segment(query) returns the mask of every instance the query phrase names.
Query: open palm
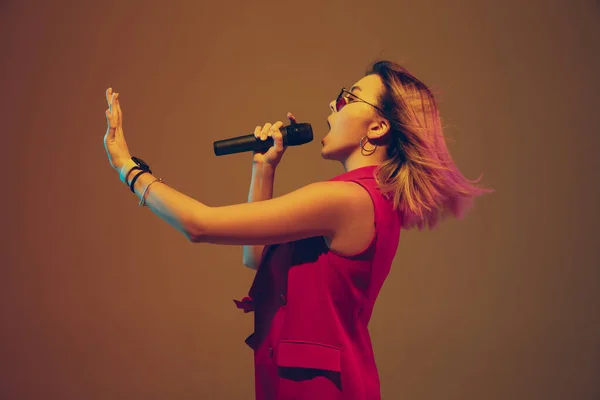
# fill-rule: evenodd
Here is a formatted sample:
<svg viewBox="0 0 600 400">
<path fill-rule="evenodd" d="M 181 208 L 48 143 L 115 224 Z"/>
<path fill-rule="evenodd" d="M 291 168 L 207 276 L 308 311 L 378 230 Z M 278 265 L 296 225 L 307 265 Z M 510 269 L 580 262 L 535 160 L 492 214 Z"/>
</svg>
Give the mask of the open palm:
<svg viewBox="0 0 600 400">
<path fill-rule="evenodd" d="M 112 88 L 106 89 L 106 99 L 109 107 L 105 112 L 107 120 L 107 130 L 104 139 L 104 144 L 110 164 L 113 168 L 119 170 L 124 163 L 131 157 L 127 144 L 125 140 L 122 126 L 123 122 L 123 115 L 119 104 L 118 93 L 113 93 Z"/>
</svg>

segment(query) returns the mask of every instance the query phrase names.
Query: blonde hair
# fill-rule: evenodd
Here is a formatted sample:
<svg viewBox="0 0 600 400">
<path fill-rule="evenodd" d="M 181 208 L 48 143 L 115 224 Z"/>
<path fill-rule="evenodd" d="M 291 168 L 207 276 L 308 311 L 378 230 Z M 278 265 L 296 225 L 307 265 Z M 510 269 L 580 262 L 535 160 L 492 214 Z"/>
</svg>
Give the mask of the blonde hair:
<svg viewBox="0 0 600 400">
<path fill-rule="evenodd" d="M 402 227 L 407 229 L 416 226 L 420 229 L 427 227 L 432 230 L 441 220 L 450 215 L 461 219 L 473 204 L 475 198 L 493 190 L 481 188 L 475 185 L 480 179 L 472 181 L 465 178 L 454 163 L 447 148 L 444 137 L 438 108 L 432 91 L 423 83 L 403 67 L 390 61 L 376 61 L 368 68 L 366 75 L 377 74 L 381 79 L 385 88 L 378 98 L 379 105 L 386 114 L 380 115 L 391 123 L 391 139 L 387 147 L 387 160 L 377 167 L 375 175 L 382 194 L 393 201 L 394 208 L 401 211 Z"/>
</svg>

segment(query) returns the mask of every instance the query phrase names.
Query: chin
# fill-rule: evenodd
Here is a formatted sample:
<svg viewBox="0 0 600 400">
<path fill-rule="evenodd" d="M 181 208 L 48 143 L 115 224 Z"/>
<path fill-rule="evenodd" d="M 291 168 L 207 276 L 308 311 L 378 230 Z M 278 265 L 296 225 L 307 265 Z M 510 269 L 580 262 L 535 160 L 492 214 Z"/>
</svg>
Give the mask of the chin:
<svg viewBox="0 0 600 400">
<path fill-rule="evenodd" d="M 333 143 L 329 143 L 324 145 L 321 149 L 321 155 L 323 159 L 331 160 L 336 161 L 340 161 L 346 159 L 351 152 L 351 149 L 348 147 L 338 147 L 333 145 Z"/>
<path fill-rule="evenodd" d="M 331 154 L 327 151 L 327 147 L 324 145 L 321 149 L 321 157 L 324 159 L 331 159 Z"/>
</svg>

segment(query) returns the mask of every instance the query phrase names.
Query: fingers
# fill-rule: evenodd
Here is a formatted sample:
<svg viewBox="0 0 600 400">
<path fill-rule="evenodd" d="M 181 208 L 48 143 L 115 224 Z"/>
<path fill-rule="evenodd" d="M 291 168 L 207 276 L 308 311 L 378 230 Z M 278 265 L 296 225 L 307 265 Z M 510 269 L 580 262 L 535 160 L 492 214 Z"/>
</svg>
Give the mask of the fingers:
<svg viewBox="0 0 600 400">
<path fill-rule="evenodd" d="M 287 114 L 287 118 L 289 119 L 291 123 L 297 123 L 297 120 L 296 119 L 291 112 L 288 112 Z"/>
<path fill-rule="evenodd" d="M 271 132 L 275 132 L 279 131 L 283 124 L 281 121 L 277 121 L 271 128 Z"/>
<path fill-rule="evenodd" d="M 254 136 L 264 141 L 269 137 L 273 137 L 274 145 L 276 151 L 283 151 L 284 147 L 283 142 L 283 136 L 280 129 L 283 125 L 283 121 L 278 121 L 273 124 L 267 123 L 263 126 L 256 126 L 254 132 Z M 290 113 L 288 113 L 287 116 L 292 123 L 296 123 L 295 117 Z"/>
<path fill-rule="evenodd" d="M 107 130 L 106 137 L 110 138 L 114 138 L 115 134 L 115 129 L 112 129 L 110 121 L 111 117 L 110 112 L 111 111 L 107 109 L 105 112 L 105 114 L 107 118 L 107 124 L 108 128 Z"/>
<path fill-rule="evenodd" d="M 258 127 L 256 127 L 260 129 L 259 136 L 261 140 L 265 140 L 269 137 L 274 137 L 275 133 L 280 133 L 279 129 L 283 126 L 283 124 L 280 120 L 275 123 L 276 124 L 266 123 L 262 128 Z"/>
<path fill-rule="evenodd" d="M 111 100 L 110 109 L 111 115 L 115 115 L 117 117 L 117 121 L 120 121 L 118 102 L 119 93 L 115 92 L 113 92 L 111 96 Z"/>
<path fill-rule="evenodd" d="M 110 86 L 105 92 L 107 103 L 111 108 L 113 106 L 115 101 L 118 97 L 118 93 L 114 92 L 112 88 Z"/>
<path fill-rule="evenodd" d="M 119 125 L 122 125 L 123 115 L 120 105 L 120 102 L 118 98 L 118 94 L 117 92 L 116 107 L 118 114 L 118 121 Z"/>
<path fill-rule="evenodd" d="M 267 123 L 262 127 L 260 136 L 261 140 L 266 140 L 266 138 L 270 136 L 270 133 L 272 125 L 271 123 Z"/>
<path fill-rule="evenodd" d="M 273 126 L 272 128 L 272 132 L 271 136 L 273 137 L 275 150 L 278 152 L 283 151 L 283 141 L 282 134 L 280 130 L 283 124 L 281 121 L 277 121 Z"/>
<path fill-rule="evenodd" d="M 122 116 L 119 103 L 119 93 L 113 92 L 112 88 L 108 88 L 105 92 L 109 108 L 105 112 L 107 120 L 107 124 L 111 135 L 114 136 L 115 129 L 122 125 Z"/>
</svg>

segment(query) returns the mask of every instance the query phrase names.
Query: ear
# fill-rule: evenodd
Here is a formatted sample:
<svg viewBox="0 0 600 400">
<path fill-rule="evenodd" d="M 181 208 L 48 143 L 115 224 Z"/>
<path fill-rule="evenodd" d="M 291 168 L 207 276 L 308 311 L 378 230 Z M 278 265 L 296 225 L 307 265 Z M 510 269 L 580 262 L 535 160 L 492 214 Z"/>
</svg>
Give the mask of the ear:
<svg viewBox="0 0 600 400">
<path fill-rule="evenodd" d="M 387 141 L 388 135 L 390 131 L 390 124 L 388 120 L 383 118 L 378 118 L 369 125 L 368 133 L 368 137 L 371 142 L 375 144 L 382 144 Z"/>
</svg>

